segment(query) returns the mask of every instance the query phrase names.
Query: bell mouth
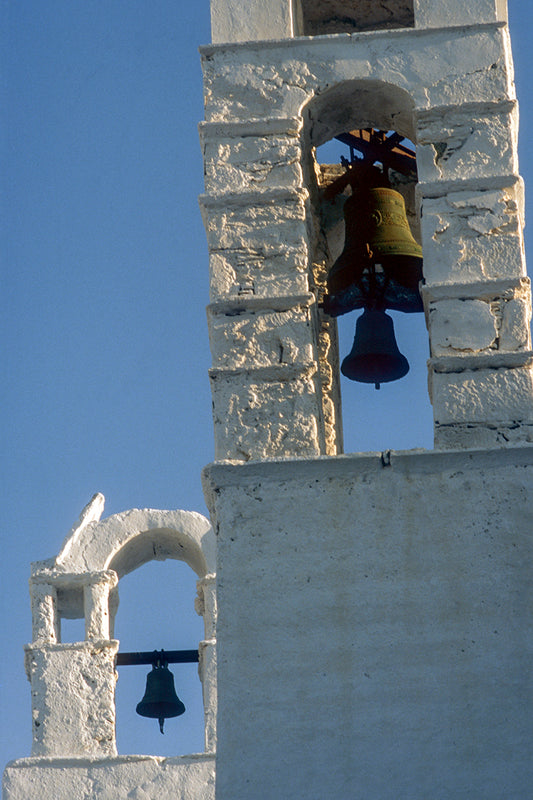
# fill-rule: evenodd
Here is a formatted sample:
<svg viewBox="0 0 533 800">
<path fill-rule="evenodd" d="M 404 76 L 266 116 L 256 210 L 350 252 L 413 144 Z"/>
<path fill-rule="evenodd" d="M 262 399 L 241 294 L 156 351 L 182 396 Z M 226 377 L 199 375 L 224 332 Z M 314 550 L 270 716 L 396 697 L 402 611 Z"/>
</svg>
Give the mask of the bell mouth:
<svg viewBox="0 0 533 800">
<path fill-rule="evenodd" d="M 341 365 L 341 371 L 344 376 L 351 380 L 364 383 L 375 384 L 390 382 L 401 379 L 409 372 L 409 365 L 407 359 L 401 354 L 397 355 L 379 354 L 367 354 L 354 357 L 349 355 L 345 357 Z"/>
</svg>

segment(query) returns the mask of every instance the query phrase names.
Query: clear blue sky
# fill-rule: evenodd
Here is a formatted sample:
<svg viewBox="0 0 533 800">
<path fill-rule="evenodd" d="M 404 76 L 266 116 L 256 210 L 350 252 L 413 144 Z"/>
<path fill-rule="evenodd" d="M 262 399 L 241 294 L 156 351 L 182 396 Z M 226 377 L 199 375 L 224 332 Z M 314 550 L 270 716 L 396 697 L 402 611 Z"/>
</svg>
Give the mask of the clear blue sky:
<svg viewBox="0 0 533 800">
<path fill-rule="evenodd" d="M 213 457 L 210 395 L 207 374 L 210 361 L 204 308 L 208 301 L 207 252 L 197 201 L 204 175 L 196 126 L 203 114 L 199 45 L 210 41 L 208 2 L 186 3 L 181 0 L 2 0 L 1 6 L 4 67 L 1 89 L 7 131 L 2 140 L 5 191 L 3 202 L 3 462 L 1 720 L 0 763 L 29 754 L 31 737 L 30 690 L 24 674 L 22 645 L 32 638 L 27 580 L 30 562 L 56 554 L 66 533 L 94 492 L 101 491 L 107 498 L 105 516 L 133 507 L 182 508 L 205 512 L 199 472 Z M 422 316 L 397 315 L 397 340 L 412 365 L 408 377 L 379 391 L 350 382 L 343 390 L 346 451 L 431 447 L 431 414 L 426 391 L 427 342 Z M 121 604 L 116 627 L 122 650 L 194 647 L 201 633 L 192 609 L 194 577 L 183 564 L 152 563 L 121 581 Z M 200 694 L 193 664 L 174 667 L 177 690 L 190 710 L 186 716 L 167 723 L 167 733 L 161 738 L 156 723 L 135 716 L 134 707 L 144 690 L 145 668 L 122 668 L 118 696 L 120 751 L 172 754 L 201 750 Z M 510 0 L 509 9 L 521 112 L 520 166 L 528 187 L 533 181 L 530 43 L 533 24 L 531 0 Z M 346 327 L 344 351 L 351 346 L 355 316 Z M 64 634 L 72 640 L 79 637 L 75 623 Z"/>
</svg>

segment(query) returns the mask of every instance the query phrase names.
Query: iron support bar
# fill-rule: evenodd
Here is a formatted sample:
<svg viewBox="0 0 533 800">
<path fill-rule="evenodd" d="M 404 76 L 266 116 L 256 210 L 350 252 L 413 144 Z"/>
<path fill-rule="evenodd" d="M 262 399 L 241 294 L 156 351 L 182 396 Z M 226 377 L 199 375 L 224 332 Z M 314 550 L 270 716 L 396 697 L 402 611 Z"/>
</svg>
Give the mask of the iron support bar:
<svg viewBox="0 0 533 800">
<path fill-rule="evenodd" d="M 116 666 L 133 665 L 142 665 L 155 664 L 159 661 L 163 661 L 166 663 L 194 663 L 199 661 L 199 654 L 198 650 L 177 650 L 173 651 L 151 651 L 128 653 L 117 653 Z"/>
</svg>

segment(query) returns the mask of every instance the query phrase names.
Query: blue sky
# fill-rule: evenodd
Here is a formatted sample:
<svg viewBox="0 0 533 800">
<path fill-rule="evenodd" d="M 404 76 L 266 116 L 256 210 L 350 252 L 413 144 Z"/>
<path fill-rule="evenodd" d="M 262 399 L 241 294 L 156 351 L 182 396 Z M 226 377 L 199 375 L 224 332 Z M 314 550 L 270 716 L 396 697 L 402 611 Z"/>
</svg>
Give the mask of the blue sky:
<svg viewBox="0 0 533 800">
<path fill-rule="evenodd" d="M 203 115 L 199 45 L 210 41 L 208 5 L 164 0 L 2 0 L 4 69 L 1 89 L 7 129 L 2 138 L 4 173 L 3 221 L 3 355 L 4 361 L 2 626 L 0 763 L 29 754 L 31 738 L 30 691 L 24 674 L 22 645 L 32 638 L 27 580 L 30 562 L 57 554 L 64 536 L 95 491 L 106 495 L 106 516 L 132 507 L 181 508 L 206 512 L 200 485 L 200 469 L 213 458 L 211 404 L 207 372 L 210 361 L 204 308 L 208 301 L 207 249 L 196 197 L 203 191 L 203 169 L 196 125 Z M 346 452 L 432 446 L 431 413 L 426 390 L 427 339 L 421 315 L 396 315 L 397 341 L 412 365 L 408 377 L 379 391 L 350 383 L 342 389 Z M 193 648 L 202 632 L 192 609 L 195 577 L 183 564 L 151 563 L 121 581 L 121 604 L 116 626 L 122 649 Z M 168 722 L 162 738 L 155 723 L 135 716 L 134 706 L 144 692 L 145 668 L 122 668 L 118 696 L 120 751 L 171 754 L 201 750 L 200 694 L 194 665 L 175 666 L 176 687 L 189 709 L 186 716 Z M 533 16 L 530 0 L 509 0 L 509 10 L 521 115 L 520 156 L 524 180 L 533 180 L 530 44 Z M 343 353 L 351 347 L 355 317 L 343 326 Z M 73 622 L 64 635 L 74 641 L 80 633 Z"/>
</svg>

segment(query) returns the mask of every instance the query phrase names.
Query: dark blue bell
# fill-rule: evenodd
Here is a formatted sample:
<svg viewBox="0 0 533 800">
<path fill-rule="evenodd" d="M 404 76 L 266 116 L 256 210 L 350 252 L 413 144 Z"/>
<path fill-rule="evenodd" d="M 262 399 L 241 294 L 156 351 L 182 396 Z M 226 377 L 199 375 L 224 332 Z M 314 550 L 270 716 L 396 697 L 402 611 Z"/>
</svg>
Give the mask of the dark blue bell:
<svg viewBox="0 0 533 800">
<path fill-rule="evenodd" d="M 165 664 L 154 664 L 147 677 L 145 693 L 142 699 L 136 706 L 136 712 L 142 716 L 158 719 L 161 733 L 164 733 L 163 727 L 165 719 L 178 716 L 185 712 L 185 706 L 178 697 L 175 691 L 173 675 Z"/>
<path fill-rule="evenodd" d="M 397 380 L 406 375 L 409 370 L 409 365 L 407 360 L 400 352 L 396 343 L 392 318 L 383 311 L 365 309 L 363 313 L 357 320 L 355 336 L 352 350 L 344 359 L 341 366 L 341 372 L 348 378 L 355 381 L 374 384 L 378 390 L 381 383 Z"/>
</svg>

